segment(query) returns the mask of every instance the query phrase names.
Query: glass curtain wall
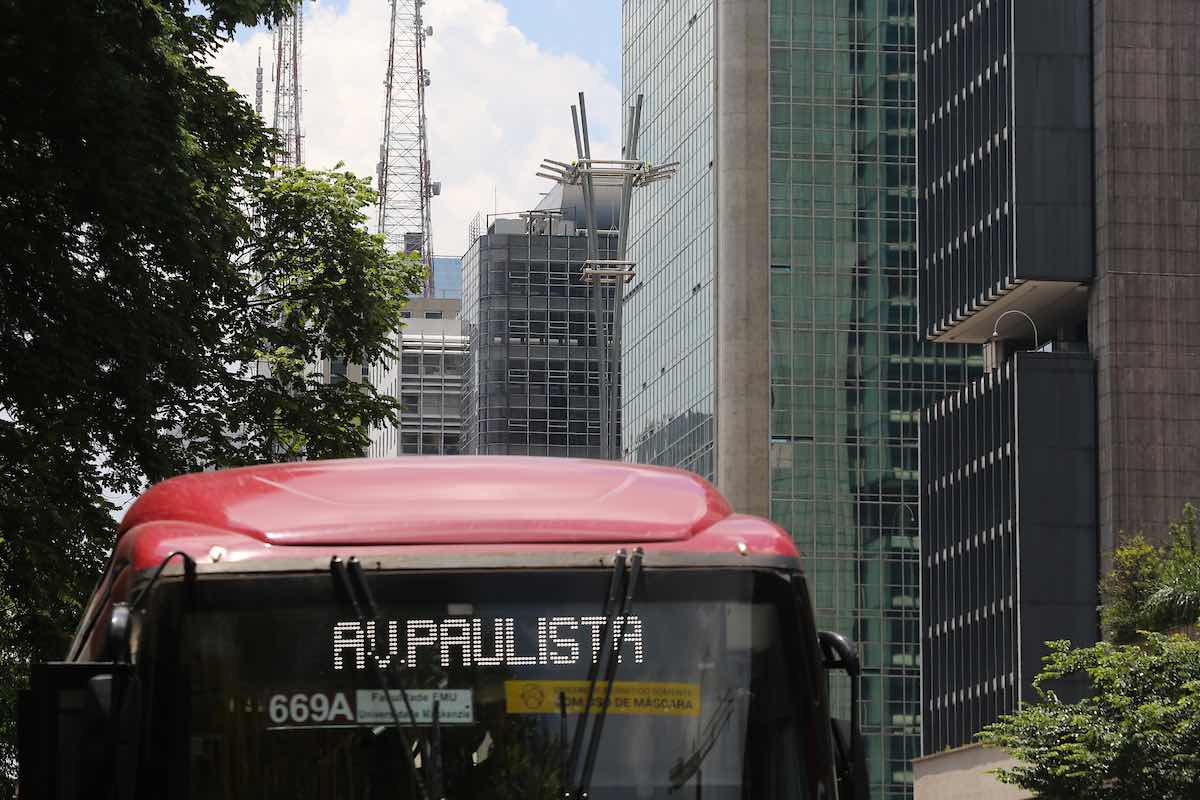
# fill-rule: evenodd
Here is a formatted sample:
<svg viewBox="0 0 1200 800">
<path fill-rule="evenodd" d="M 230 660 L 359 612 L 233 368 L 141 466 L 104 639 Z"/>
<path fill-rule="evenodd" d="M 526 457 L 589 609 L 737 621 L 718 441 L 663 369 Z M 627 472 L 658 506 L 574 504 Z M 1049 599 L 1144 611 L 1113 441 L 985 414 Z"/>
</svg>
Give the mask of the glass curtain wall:
<svg viewBox="0 0 1200 800">
<path fill-rule="evenodd" d="M 962 384 L 979 367 L 979 359 L 964 350 L 924 344 L 917 335 L 916 280 L 915 30 L 913 0 L 771 0 L 770 34 L 771 437 L 771 517 L 791 532 L 805 559 L 820 626 L 853 634 L 864 660 L 863 709 L 873 799 L 912 798 L 911 759 L 920 754 L 918 471 L 918 410 Z M 835 710 L 847 697 L 834 692 Z"/>
<path fill-rule="evenodd" d="M 624 0 L 622 24 L 622 94 L 627 107 L 640 94 L 645 95 L 637 155 L 654 163 L 681 162 L 677 176 L 634 192 L 632 199 L 628 257 L 636 262 L 637 278 L 628 289 L 624 316 L 622 372 L 623 457 L 634 462 L 678 466 L 713 478 L 714 317 L 713 312 L 713 220 L 715 208 L 713 173 L 713 0 L 674 0 L 667 2 Z"/>
</svg>

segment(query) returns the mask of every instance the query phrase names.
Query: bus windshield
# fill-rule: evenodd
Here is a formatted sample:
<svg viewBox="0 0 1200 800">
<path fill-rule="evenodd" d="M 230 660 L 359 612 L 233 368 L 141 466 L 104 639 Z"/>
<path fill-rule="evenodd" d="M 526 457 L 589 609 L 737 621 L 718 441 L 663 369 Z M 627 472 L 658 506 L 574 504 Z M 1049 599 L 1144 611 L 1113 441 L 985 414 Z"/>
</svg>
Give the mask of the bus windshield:
<svg viewBox="0 0 1200 800">
<path fill-rule="evenodd" d="M 599 652 L 609 574 L 604 570 L 423 573 L 366 571 L 379 619 L 362 624 L 330 576 L 231 578 L 206 577 L 197 582 L 186 602 L 183 586 L 162 586 L 149 614 L 161 616 L 162 625 L 142 624 L 141 661 L 154 691 L 151 759 L 180 796 L 195 798 L 422 799 L 412 766 L 426 787 L 440 786 L 445 798 L 562 799 L 571 743 L 587 697 L 589 668 Z M 828 753 L 822 753 L 810 649 L 816 642 L 800 621 L 788 582 L 770 571 L 643 570 L 634 605 L 623 619 L 624 639 L 588 794 L 595 799 L 692 797 L 797 800 L 818 797 Z M 410 761 L 378 678 L 382 672 L 412 754 Z M 598 713 L 606 685 L 600 682 L 592 708 Z"/>
</svg>

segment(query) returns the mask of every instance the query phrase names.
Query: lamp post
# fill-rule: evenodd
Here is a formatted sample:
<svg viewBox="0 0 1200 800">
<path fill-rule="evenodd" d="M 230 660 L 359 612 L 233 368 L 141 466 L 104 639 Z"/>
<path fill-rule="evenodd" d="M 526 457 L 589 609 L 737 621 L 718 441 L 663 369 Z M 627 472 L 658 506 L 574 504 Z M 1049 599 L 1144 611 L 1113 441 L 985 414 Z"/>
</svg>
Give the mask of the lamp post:
<svg viewBox="0 0 1200 800">
<path fill-rule="evenodd" d="M 999 339 L 998 326 L 1000 321 L 1006 316 L 1010 314 L 1018 314 L 1025 318 L 1030 324 L 1033 330 L 1034 336 L 1034 348 L 1036 349 L 1040 346 L 1038 332 L 1036 324 L 1032 318 L 1024 311 L 1017 309 L 1010 309 L 997 316 L 991 336 L 992 339 Z"/>
<path fill-rule="evenodd" d="M 1033 330 L 1034 346 L 1036 350 L 1040 345 L 1040 340 L 1036 324 L 1030 315 L 1020 309 L 1009 309 L 998 316 L 995 321 L 992 333 L 985 345 L 985 369 L 990 372 L 998 368 L 1005 358 L 998 329 L 1000 321 L 1007 315 L 1016 314 L 1026 318 Z"/>
</svg>

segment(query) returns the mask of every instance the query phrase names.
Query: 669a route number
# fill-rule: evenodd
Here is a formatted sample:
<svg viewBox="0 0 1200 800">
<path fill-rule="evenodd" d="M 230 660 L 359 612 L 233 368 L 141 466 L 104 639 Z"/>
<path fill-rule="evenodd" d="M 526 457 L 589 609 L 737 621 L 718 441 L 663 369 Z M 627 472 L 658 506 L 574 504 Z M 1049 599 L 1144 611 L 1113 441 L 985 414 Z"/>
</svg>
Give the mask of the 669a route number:
<svg viewBox="0 0 1200 800">
<path fill-rule="evenodd" d="M 351 704 L 344 693 L 305 693 L 301 692 L 288 694 L 276 693 L 269 698 L 267 706 L 268 717 L 273 725 L 317 725 L 333 723 L 354 723 L 355 717 Z"/>
</svg>

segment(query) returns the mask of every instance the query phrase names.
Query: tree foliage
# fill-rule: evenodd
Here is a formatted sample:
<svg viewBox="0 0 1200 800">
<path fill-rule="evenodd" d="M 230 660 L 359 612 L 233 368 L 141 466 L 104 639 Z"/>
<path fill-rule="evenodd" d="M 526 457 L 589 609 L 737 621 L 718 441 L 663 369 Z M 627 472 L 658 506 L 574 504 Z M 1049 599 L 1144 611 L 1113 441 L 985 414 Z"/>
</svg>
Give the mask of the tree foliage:
<svg viewBox="0 0 1200 800">
<path fill-rule="evenodd" d="M 1141 534 L 1131 538 L 1114 551 L 1112 572 L 1102 581 L 1101 589 L 1104 600 L 1101 616 L 1106 638 L 1117 643 L 1130 643 L 1138 640 L 1142 631 L 1162 631 L 1195 624 L 1200 616 L 1200 536 L 1197 531 L 1197 511 L 1190 503 L 1184 506 L 1181 519 L 1169 525 L 1166 544 L 1159 546 L 1149 544 Z"/>
<path fill-rule="evenodd" d="M 1200 642 L 1163 632 L 1195 623 L 1200 611 L 1200 548 L 1195 507 L 1185 504 L 1181 520 L 1170 524 L 1166 543 L 1158 547 L 1135 535 L 1115 551 L 1112 570 L 1102 582 L 1101 620 L 1109 641 L 1072 651 L 1069 642 L 1049 642 L 1051 652 L 1034 684 L 1039 699 L 983 730 L 980 741 L 1007 751 L 1019 761 L 1015 768 L 997 771 L 1000 779 L 1045 798 L 1104 800 L 1169 800 L 1200 797 Z M 1086 677 L 1087 691 L 1078 703 L 1062 703 L 1049 687 L 1056 679 Z"/>
<path fill-rule="evenodd" d="M 403 299 L 421 280 L 415 262 L 385 253 L 381 239 L 365 234 L 363 209 L 375 199 L 366 181 L 340 171 L 271 173 L 273 138 L 256 113 L 207 65 L 237 25 L 262 23 L 290 9 L 295 0 L 105 0 L 40 3 L 0 0 L 0 288 L 0 716 L 0 758 L 11 762 L 14 691 L 31 659 L 62 657 L 66 636 L 114 538 L 111 497 L 133 494 L 149 483 L 180 472 L 267 460 L 302 449 L 311 458 L 361 453 L 369 426 L 394 413 L 396 404 L 367 385 L 318 381 L 309 365 L 332 354 L 368 365 L 384 354 Z"/>
<path fill-rule="evenodd" d="M 1101 644 L 1072 651 L 1067 641 L 1053 642 L 1042 673 L 1034 680 L 1041 699 L 987 727 L 979 737 L 985 744 L 1005 750 L 1018 760 L 1018 766 L 997 772 L 1001 780 L 1031 792 L 1036 797 L 1057 800 L 1190 800 L 1200 796 L 1200 642 L 1151 632 L 1140 645 Z M 1064 704 L 1042 685 L 1058 678 L 1086 674 L 1091 692 L 1078 703 Z"/>
</svg>

